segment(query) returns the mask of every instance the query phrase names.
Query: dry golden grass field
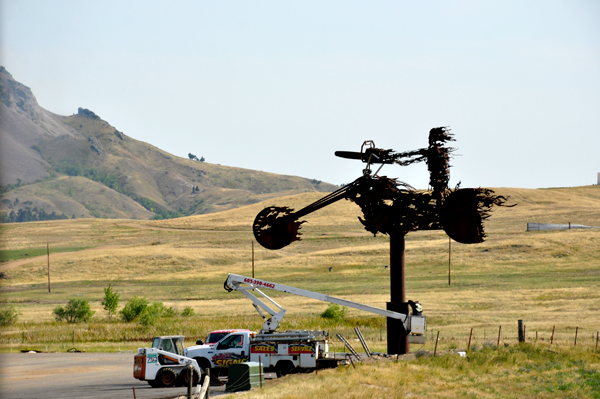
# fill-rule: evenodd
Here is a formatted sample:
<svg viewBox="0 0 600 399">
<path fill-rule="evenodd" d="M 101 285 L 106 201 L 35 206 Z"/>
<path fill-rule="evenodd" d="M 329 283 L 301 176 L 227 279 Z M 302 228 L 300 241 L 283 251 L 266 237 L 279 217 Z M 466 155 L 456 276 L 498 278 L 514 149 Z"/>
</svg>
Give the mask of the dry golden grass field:
<svg viewBox="0 0 600 399">
<path fill-rule="evenodd" d="M 283 378 L 261 391 L 249 393 L 246 397 L 308 398 L 337 396 L 357 397 L 600 397 L 600 358 L 595 346 L 600 324 L 600 229 L 526 232 L 526 222 L 581 224 L 600 227 L 600 186 L 552 189 L 496 189 L 497 194 L 508 195 L 516 207 L 496 209 L 486 225 L 487 241 L 476 245 L 452 244 L 452 285 L 448 284 L 448 237 L 441 231 L 408 233 L 406 241 L 407 298 L 420 301 L 428 318 L 428 343 L 410 349 L 431 355 L 439 331 L 438 350 L 447 355 L 437 358 L 426 355 L 404 362 L 382 362 Z M 85 219 L 0 225 L 2 260 L 0 270 L 8 278 L 0 280 L 3 305 L 14 305 L 21 314 L 16 325 L 0 329 L 0 350 L 7 352 L 29 347 L 45 350 L 64 350 L 73 346 L 88 351 L 132 350 L 148 344 L 153 334 L 185 334 L 188 343 L 204 336 L 212 329 L 233 327 L 259 329 L 262 321 L 243 295 L 222 289 L 228 273 L 251 275 L 252 241 L 251 222 L 264 206 L 283 205 L 298 209 L 323 196 L 312 193 L 274 199 L 221 213 L 159 221 Z M 304 218 L 302 240 L 276 252 L 255 245 L 255 276 L 384 308 L 389 296 L 389 238 L 366 233 L 357 219 L 361 210 L 349 201 L 341 201 Z M 385 351 L 385 318 L 350 309 L 345 320 L 333 322 L 319 317 L 328 304 L 274 292 L 268 292 L 288 310 L 281 328 L 325 329 L 354 338 L 353 327 L 359 326 L 372 350 Z M 109 323 L 100 303 L 108 283 L 121 294 L 121 306 L 135 294 L 180 310 L 192 306 L 195 316 L 168 318 L 151 327 L 116 320 Z M 90 323 L 68 324 L 54 321 L 52 310 L 72 298 L 87 298 L 96 312 Z M 517 345 L 517 319 L 525 321 L 528 345 Z M 471 353 L 465 358 L 450 354 L 453 349 L 466 349 L 472 328 Z M 52 292 L 48 294 L 46 243 L 49 247 Z M 342 344 L 333 340 L 334 350 L 343 351 Z M 495 349 L 501 325 L 500 349 Z M 549 341 L 554 327 L 555 331 L 552 349 Z M 573 348 L 576 329 L 578 335 L 577 346 Z"/>
</svg>

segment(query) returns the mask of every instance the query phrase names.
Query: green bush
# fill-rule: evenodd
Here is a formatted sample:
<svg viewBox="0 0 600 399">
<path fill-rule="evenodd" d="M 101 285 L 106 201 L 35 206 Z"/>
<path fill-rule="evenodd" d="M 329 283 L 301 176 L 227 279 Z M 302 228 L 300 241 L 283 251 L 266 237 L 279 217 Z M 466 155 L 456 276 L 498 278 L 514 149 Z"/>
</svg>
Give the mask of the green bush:
<svg viewBox="0 0 600 399">
<path fill-rule="evenodd" d="M 328 308 L 320 315 L 323 319 L 324 318 L 335 320 L 341 320 L 345 318 L 348 308 L 344 307 L 333 303 L 328 305 Z"/>
<path fill-rule="evenodd" d="M 138 318 L 144 311 L 148 307 L 149 303 L 147 299 L 144 297 L 135 296 L 127 302 L 123 309 L 119 312 L 125 322 L 131 322 Z"/>
<path fill-rule="evenodd" d="M 163 304 L 155 301 L 152 305 L 148 306 L 143 310 L 139 316 L 138 321 L 141 324 L 145 326 L 150 326 L 156 324 L 158 320 L 162 317 L 163 310 L 167 308 Z"/>
<path fill-rule="evenodd" d="M 163 307 L 162 311 L 161 316 L 167 318 L 175 317 L 176 316 L 176 312 L 174 308 L 172 307 L 167 307 L 161 303 L 160 305 L 164 306 Z"/>
<path fill-rule="evenodd" d="M 189 307 L 186 307 L 182 312 L 181 316 L 185 317 L 189 317 L 194 316 L 195 312 L 194 312 L 193 308 Z"/>
<path fill-rule="evenodd" d="M 176 312 L 173 307 L 166 307 L 162 302 L 155 302 L 150 305 L 148 300 L 144 297 L 135 296 L 127 302 L 123 309 L 119 312 L 121 315 L 124 321 L 128 322 L 137 321 L 141 324 L 146 326 L 153 325 L 161 318 L 176 317 Z"/>
<path fill-rule="evenodd" d="M 154 302 L 143 310 L 139 316 L 138 320 L 141 325 L 148 326 L 153 325 L 157 323 L 160 318 L 164 318 L 175 317 L 176 313 L 173 307 L 167 307 L 162 303 L 158 302 Z"/>
<path fill-rule="evenodd" d="M 70 299 L 66 306 L 64 308 L 61 306 L 56 307 L 53 312 L 57 321 L 67 321 L 68 323 L 85 322 L 90 320 L 94 313 L 91 309 L 88 301 L 83 299 Z"/>
<path fill-rule="evenodd" d="M 0 310 L 0 326 L 3 327 L 7 327 L 16 323 L 18 318 L 19 313 L 13 305 L 8 305 L 10 306 L 4 307 Z"/>
</svg>

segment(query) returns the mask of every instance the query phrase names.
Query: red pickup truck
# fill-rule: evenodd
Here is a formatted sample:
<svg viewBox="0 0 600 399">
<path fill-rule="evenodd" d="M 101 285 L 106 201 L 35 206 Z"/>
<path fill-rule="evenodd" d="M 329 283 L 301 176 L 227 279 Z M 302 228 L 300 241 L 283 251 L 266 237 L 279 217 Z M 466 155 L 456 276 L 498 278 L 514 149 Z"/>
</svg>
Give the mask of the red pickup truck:
<svg viewBox="0 0 600 399">
<path fill-rule="evenodd" d="M 245 329 L 226 329 L 222 330 L 217 330 L 210 332 L 205 341 L 199 340 L 196 341 L 196 345 L 200 345 L 204 344 L 207 345 L 211 345 L 216 343 L 226 336 L 231 333 L 240 332 L 248 332 L 251 330 Z"/>
</svg>

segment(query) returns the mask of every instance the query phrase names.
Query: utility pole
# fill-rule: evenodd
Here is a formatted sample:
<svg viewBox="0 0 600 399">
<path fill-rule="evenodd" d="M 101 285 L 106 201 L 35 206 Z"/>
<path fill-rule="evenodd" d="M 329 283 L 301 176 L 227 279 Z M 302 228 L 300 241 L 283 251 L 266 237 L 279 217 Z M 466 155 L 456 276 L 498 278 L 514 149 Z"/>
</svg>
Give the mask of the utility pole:
<svg viewBox="0 0 600 399">
<path fill-rule="evenodd" d="M 449 253 L 448 270 L 448 281 L 449 287 L 451 284 L 451 242 L 452 240 L 449 236 Z"/>
<path fill-rule="evenodd" d="M 51 293 L 51 289 L 50 272 L 50 267 L 49 248 L 49 244 L 47 241 L 47 260 L 48 278 L 48 292 Z"/>
</svg>

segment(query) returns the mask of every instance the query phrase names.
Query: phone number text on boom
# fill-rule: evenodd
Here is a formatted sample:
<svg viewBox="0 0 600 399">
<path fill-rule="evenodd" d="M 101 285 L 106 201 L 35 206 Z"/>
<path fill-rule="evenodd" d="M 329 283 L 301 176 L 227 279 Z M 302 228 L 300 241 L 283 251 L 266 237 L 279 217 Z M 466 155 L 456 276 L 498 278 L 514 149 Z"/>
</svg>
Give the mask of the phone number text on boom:
<svg viewBox="0 0 600 399">
<path fill-rule="evenodd" d="M 250 284 L 264 287 L 273 289 L 275 288 L 275 284 L 261 281 L 262 280 L 256 280 L 248 278 L 244 279 L 244 282 Z"/>
</svg>

